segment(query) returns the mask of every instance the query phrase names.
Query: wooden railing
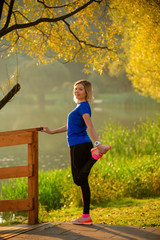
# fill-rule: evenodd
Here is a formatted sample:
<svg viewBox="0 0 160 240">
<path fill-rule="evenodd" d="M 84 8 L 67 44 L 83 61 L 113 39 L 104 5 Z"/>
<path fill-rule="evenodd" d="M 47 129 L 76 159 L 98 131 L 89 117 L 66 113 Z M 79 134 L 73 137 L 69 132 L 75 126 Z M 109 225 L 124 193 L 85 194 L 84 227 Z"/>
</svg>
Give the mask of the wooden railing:
<svg viewBox="0 0 160 240">
<path fill-rule="evenodd" d="M 18 166 L 12 167 L 0 168 L 0 179 L 17 178 L 24 177 L 28 177 L 28 198 L 26 199 L 3 200 L 0 201 L 0 212 L 13 211 L 20 211 L 27 210 L 28 212 L 28 224 L 34 224 L 38 223 L 38 131 L 42 130 L 39 128 L 33 128 L 31 129 L 27 129 L 14 131 L 4 132 L 0 132 L 0 147 L 12 146 L 17 145 L 28 144 L 28 165 L 24 166 Z"/>
</svg>

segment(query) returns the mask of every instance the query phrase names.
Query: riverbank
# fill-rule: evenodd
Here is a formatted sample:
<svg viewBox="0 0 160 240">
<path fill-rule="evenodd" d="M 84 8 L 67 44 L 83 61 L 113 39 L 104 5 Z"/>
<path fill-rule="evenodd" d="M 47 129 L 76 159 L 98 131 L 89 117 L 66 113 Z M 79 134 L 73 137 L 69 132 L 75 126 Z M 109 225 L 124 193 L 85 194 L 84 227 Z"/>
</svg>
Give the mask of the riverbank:
<svg viewBox="0 0 160 240">
<path fill-rule="evenodd" d="M 120 225 L 127 226 L 151 227 L 160 227 L 160 196 L 159 198 L 139 199 L 130 198 L 126 198 L 119 200 L 112 201 L 110 202 L 97 205 L 91 205 L 91 209 L 90 213 L 94 224 Z M 70 222 L 74 219 L 81 215 L 82 211 L 82 207 L 68 207 L 66 206 L 60 209 L 52 210 L 47 212 L 44 207 L 40 206 L 39 211 L 39 223 L 54 222 Z M 13 224 L 19 224 L 19 223 L 23 224 L 27 223 L 27 217 L 23 217 L 19 217 L 12 220 L 13 221 L 6 222 L 0 225 Z"/>
<path fill-rule="evenodd" d="M 120 225 L 131 226 L 154 227 L 160 227 L 160 198 L 141 199 L 125 198 L 126 199 L 117 200 L 97 205 L 91 205 L 91 212 L 90 212 L 93 222 L 97 224 L 103 224 Z M 50 212 L 46 212 L 43 208 L 40 208 L 40 222 L 50 222 L 57 221 L 70 222 L 74 219 L 81 215 L 83 209 L 79 207 L 72 207 L 68 208 L 64 207 L 60 210 L 51 210 Z"/>
</svg>

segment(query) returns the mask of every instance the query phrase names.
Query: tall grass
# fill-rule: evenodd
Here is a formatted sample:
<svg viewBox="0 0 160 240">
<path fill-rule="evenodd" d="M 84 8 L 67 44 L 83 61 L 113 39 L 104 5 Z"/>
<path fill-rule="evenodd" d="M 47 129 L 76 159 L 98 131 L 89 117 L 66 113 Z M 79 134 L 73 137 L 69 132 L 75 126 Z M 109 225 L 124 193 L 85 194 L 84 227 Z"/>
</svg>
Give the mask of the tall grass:
<svg viewBox="0 0 160 240">
<path fill-rule="evenodd" d="M 89 180 L 91 188 L 91 203 L 96 204 L 126 197 L 132 197 L 139 198 L 160 196 L 160 129 L 159 120 L 160 116 L 157 116 L 153 122 L 148 118 L 145 122 L 141 122 L 138 126 L 136 125 L 131 129 L 116 125 L 115 123 L 106 124 L 105 129 L 101 135 L 102 137 L 102 142 L 111 145 L 112 149 L 100 160 L 95 164 L 91 171 Z M 48 210 L 62 208 L 60 207 L 74 205 L 78 206 L 81 205 L 81 198 L 80 189 L 73 182 L 70 168 L 66 169 L 56 170 L 50 170 L 45 172 L 41 171 L 39 174 L 39 203 Z M 8 199 L 27 198 L 27 193 L 28 189 L 27 178 L 21 178 L 19 179 L 12 179 L 7 182 L 3 183 L 0 195 L 0 199 Z"/>
</svg>

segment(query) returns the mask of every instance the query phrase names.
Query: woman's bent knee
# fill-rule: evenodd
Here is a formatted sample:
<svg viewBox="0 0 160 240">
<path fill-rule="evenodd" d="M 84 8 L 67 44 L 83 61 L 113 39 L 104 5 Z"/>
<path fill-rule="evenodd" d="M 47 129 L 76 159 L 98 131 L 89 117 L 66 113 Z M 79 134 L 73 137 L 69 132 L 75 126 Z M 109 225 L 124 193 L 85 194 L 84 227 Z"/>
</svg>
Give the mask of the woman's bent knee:
<svg viewBox="0 0 160 240">
<path fill-rule="evenodd" d="M 82 177 L 77 177 L 73 179 L 75 184 L 78 186 L 88 186 L 88 177 L 86 176 L 80 176 Z"/>
<path fill-rule="evenodd" d="M 81 186 L 82 184 L 81 178 L 80 180 L 78 177 L 73 179 L 75 184 L 78 186 Z"/>
</svg>

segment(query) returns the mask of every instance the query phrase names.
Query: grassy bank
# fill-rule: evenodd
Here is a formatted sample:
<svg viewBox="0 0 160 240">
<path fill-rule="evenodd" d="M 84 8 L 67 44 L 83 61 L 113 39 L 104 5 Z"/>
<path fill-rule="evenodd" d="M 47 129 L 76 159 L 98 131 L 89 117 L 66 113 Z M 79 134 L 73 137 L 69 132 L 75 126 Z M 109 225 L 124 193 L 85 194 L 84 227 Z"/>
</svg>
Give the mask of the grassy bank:
<svg viewBox="0 0 160 240">
<path fill-rule="evenodd" d="M 156 200 L 136 200 L 138 205 L 136 207 L 133 198 L 138 199 L 155 198 L 160 197 L 160 133 L 159 116 L 158 116 L 153 122 L 149 119 L 130 129 L 119 126 L 113 123 L 107 124 L 102 134 L 102 139 L 103 143 L 107 143 L 113 147 L 103 158 L 96 163 L 92 169 L 90 176 L 91 195 L 92 195 L 91 201 L 93 218 L 97 223 L 118 224 L 121 222 L 123 224 L 142 224 L 143 215 L 146 220 L 149 212 L 153 218 L 150 218 L 143 223 L 144 226 L 159 225 L 158 214 L 160 199 Z M 40 211 L 41 221 L 47 220 L 54 221 L 54 216 L 59 216 L 56 220 L 62 219 L 63 214 L 66 221 L 71 215 L 72 219 L 76 215 L 81 212 L 81 197 L 79 188 L 73 184 L 70 167 L 69 169 L 53 170 L 39 173 L 39 201 L 41 206 Z M 27 198 L 27 178 L 12 179 L 2 185 L 0 199 L 8 199 Z M 113 205 L 112 208 L 108 205 L 117 201 L 124 203 L 123 199 L 132 199 L 126 209 L 120 205 L 116 211 Z M 140 218 L 139 223 L 134 221 L 140 213 Z M 99 214 L 97 219 L 96 212 Z M 114 210 L 116 214 L 114 216 Z M 133 218 L 130 223 L 130 219 Z"/>
<path fill-rule="evenodd" d="M 141 199 L 126 198 L 122 199 L 109 202 L 98 204 L 100 205 L 91 205 L 91 214 L 93 223 L 100 224 L 104 224 L 123 225 L 130 226 L 153 227 L 160 227 L 160 198 Z M 40 205 L 39 210 L 39 222 L 54 222 L 58 221 L 69 222 L 81 215 L 82 211 L 82 208 L 73 206 L 69 207 L 65 206 L 60 209 L 53 209 L 47 212 L 44 207 Z M 23 212 L 23 218 L 22 216 L 11 220 L 11 219 L 4 223 L 5 224 L 27 223 L 27 214 Z M 11 215 L 8 213 L 6 213 L 6 219 L 9 219 Z"/>
<path fill-rule="evenodd" d="M 124 198 L 126 199 L 117 200 L 97 205 L 91 205 L 91 215 L 94 223 L 99 224 L 105 224 L 124 225 L 131 226 L 156 227 L 160 227 L 160 198 L 150 199 L 143 199 Z M 64 207 L 59 210 L 52 210 L 48 212 L 42 208 L 40 210 L 40 221 L 44 222 L 57 221 L 61 221 L 70 222 L 74 219 L 81 215 L 82 209 L 79 207 L 72 207 L 68 208 Z"/>
</svg>

